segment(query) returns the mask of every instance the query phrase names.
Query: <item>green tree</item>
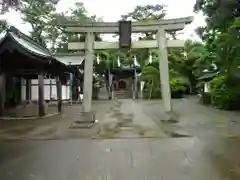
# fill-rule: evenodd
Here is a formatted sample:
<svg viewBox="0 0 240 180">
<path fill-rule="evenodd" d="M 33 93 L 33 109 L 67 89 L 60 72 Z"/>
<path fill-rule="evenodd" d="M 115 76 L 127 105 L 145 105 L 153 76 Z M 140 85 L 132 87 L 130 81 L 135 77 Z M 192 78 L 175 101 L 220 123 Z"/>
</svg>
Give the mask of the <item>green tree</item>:
<svg viewBox="0 0 240 180">
<path fill-rule="evenodd" d="M 126 14 L 127 15 L 122 15 L 122 19 L 127 20 L 133 20 L 137 21 L 148 20 L 159 20 L 163 18 L 166 14 L 166 7 L 165 5 L 155 4 L 157 5 L 153 5 L 147 4 L 149 5 L 142 5 L 144 6 L 139 5 L 135 7 L 133 11 Z"/>
<path fill-rule="evenodd" d="M 239 70 L 240 45 L 239 40 L 240 35 L 239 28 L 240 7 L 238 1 L 231 0 L 227 1 L 213 0 L 197 0 L 194 9 L 197 12 L 202 11 L 206 18 L 206 27 L 199 27 L 196 31 L 203 40 L 209 53 L 208 59 L 215 65 L 217 70 L 220 74 L 216 78 L 212 80 L 211 97 L 212 101 L 212 105 L 219 108 L 228 109 L 235 109 L 240 107 L 238 105 L 240 100 L 239 92 L 240 88 L 238 84 L 239 78 L 240 77 Z"/>
<path fill-rule="evenodd" d="M 140 5 L 135 7 L 133 11 L 128 13 L 124 15 L 122 15 L 122 19 L 125 20 L 141 21 L 156 20 L 160 20 L 164 18 L 166 14 L 166 7 L 165 5 L 157 4 L 153 5 L 147 4 L 149 5 Z M 150 50 L 148 49 L 144 49 L 138 50 L 140 49 L 134 49 L 133 51 L 132 49 L 129 56 L 136 56 L 138 61 L 141 66 L 142 67 L 143 67 L 147 64 L 150 52 Z M 143 33 L 145 34 L 140 34 L 139 40 L 153 40 L 154 38 L 154 34 L 156 33 Z"/>
<path fill-rule="evenodd" d="M 2 21 L 0 21 L 0 33 L 4 31 L 8 28 L 8 25 L 6 21 L 4 20 Z"/>
<path fill-rule="evenodd" d="M 52 20 L 51 24 L 55 25 L 57 26 L 52 26 L 52 30 L 48 32 L 50 38 L 52 34 L 56 34 L 58 38 L 58 43 L 54 45 L 57 47 L 56 51 L 59 52 L 69 52 L 68 48 L 67 50 L 67 45 L 69 41 L 84 42 L 85 40 L 85 34 L 79 33 L 66 33 L 62 27 L 58 25 L 61 24 L 69 24 L 67 23 L 74 24 L 80 24 L 90 22 L 97 22 L 102 21 L 101 18 L 97 18 L 95 15 L 89 16 L 87 11 L 85 8 L 83 3 L 75 3 L 74 8 L 70 9 L 68 12 L 69 15 L 65 15 L 65 13 L 60 14 L 56 14 L 54 18 Z M 95 32 L 95 41 L 100 41 L 102 40 L 99 34 Z"/>
<path fill-rule="evenodd" d="M 239 36 L 240 36 L 238 23 L 237 19 L 240 15 L 240 11 L 239 2 L 230 0 L 231 1 L 209 0 L 197 0 L 194 9 L 197 12 L 202 11 L 206 18 L 206 27 L 199 27 L 196 31 L 200 36 L 206 43 L 206 46 L 211 54 L 211 58 L 212 62 L 216 65 L 220 72 L 227 73 L 227 76 L 232 76 L 238 72 L 237 68 L 239 64 Z"/>
<path fill-rule="evenodd" d="M 206 22 L 207 26 L 205 27 L 200 27 L 198 31 L 203 38 L 205 40 L 211 43 L 220 33 L 227 32 L 229 27 L 230 27 L 235 20 L 235 18 L 240 16 L 240 10 L 239 3 L 238 1 L 230 0 L 226 1 L 220 0 L 197 0 L 195 5 L 194 8 L 195 12 L 197 12 L 202 11 L 206 18 Z"/>
<path fill-rule="evenodd" d="M 151 99 L 153 95 L 153 92 L 155 95 L 156 91 L 157 91 L 159 95 L 161 94 L 160 89 L 160 74 L 158 68 L 155 67 L 150 65 L 151 66 L 146 66 L 142 69 L 141 80 L 145 82 L 145 88 L 146 86 L 145 90 L 147 90 L 148 94 L 148 98 Z"/>
<path fill-rule="evenodd" d="M 50 29 L 51 24 L 50 23 L 52 20 L 54 15 L 55 9 L 56 11 L 55 6 L 58 2 L 57 0 L 53 2 L 46 0 L 39 0 L 34 2 L 30 1 L 29 3 L 23 4 L 21 8 L 21 12 L 23 16 L 22 18 L 24 22 L 26 22 L 30 24 L 32 29 L 30 33 L 31 33 L 31 37 L 37 42 L 42 45 L 46 47 L 45 35 L 46 35 L 45 31 L 46 29 Z"/>
<path fill-rule="evenodd" d="M 170 68 L 174 70 L 179 73 L 182 77 L 186 78 L 190 86 L 191 91 L 192 93 L 195 91 L 198 80 L 199 77 L 202 76 L 204 70 L 209 66 L 211 62 L 207 62 L 209 54 L 209 52 L 205 49 L 204 45 L 198 42 L 194 42 L 190 40 L 189 40 L 185 42 L 184 48 L 177 48 L 171 49 L 169 56 L 170 64 Z"/>
<path fill-rule="evenodd" d="M 31 37 L 37 42 L 50 49 L 53 53 L 57 52 L 61 52 L 65 53 L 70 52 L 68 49 L 68 42 L 71 41 L 81 41 L 81 42 L 85 41 L 85 35 L 77 33 L 67 33 L 62 25 L 67 23 L 76 24 L 83 23 L 87 22 L 100 21 L 96 16 L 88 16 L 87 11 L 82 3 L 75 3 L 74 7 L 66 12 L 60 13 L 56 13 L 56 6 L 59 0 L 47 1 L 49 0 L 37 0 L 33 2 L 29 1 L 22 5 L 21 12 L 23 16 L 22 18 L 25 23 L 29 23 L 32 28 L 31 32 Z M 99 34 L 96 34 L 95 39 L 97 41 L 101 40 Z"/>
</svg>

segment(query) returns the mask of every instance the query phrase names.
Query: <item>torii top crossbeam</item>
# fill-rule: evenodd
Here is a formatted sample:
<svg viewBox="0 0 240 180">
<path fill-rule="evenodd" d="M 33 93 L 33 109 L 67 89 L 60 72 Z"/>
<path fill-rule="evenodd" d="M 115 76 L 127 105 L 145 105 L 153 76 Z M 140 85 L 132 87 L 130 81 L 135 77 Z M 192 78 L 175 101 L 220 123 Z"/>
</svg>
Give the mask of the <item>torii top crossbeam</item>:
<svg viewBox="0 0 240 180">
<path fill-rule="evenodd" d="M 184 29 L 185 25 L 190 23 L 194 20 L 192 16 L 189 17 L 172 19 L 154 20 L 140 21 L 132 22 L 132 32 L 134 33 L 147 32 L 155 32 L 159 27 L 163 27 L 166 31 L 171 31 L 175 30 L 175 31 Z M 119 31 L 119 26 L 118 22 L 95 22 L 80 24 L 70 23 L 72 22 L 68 22 L 65 24 L 59 25 L 61 26 L 65 26 L 67 32 L 86 33 L 86 32 L 107 33 L 118 33 Z"/>
</svg>

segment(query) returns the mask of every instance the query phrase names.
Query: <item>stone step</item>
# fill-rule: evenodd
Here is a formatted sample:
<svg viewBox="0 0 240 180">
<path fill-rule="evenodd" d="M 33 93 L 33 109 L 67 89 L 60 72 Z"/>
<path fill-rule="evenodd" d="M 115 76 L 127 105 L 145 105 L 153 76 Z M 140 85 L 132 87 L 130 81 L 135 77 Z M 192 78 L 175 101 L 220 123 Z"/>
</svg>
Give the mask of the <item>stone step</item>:
<svg viewBox="0 0 240 180">
<path fill-rule="evenodd" d="M 131 98 L 132 96 L 129 94 L 115 94 L 115 97 L 119 99 Z"/>
<path fill-rule="evenodd" d="M 129 92 L 127 91 L 115 91 L 116 94 L 129 94 Z"/>
<path fill-rule="evenodd" d="M 129 91 L 115 91 L 115 97 L 121 99 L 127 98 L 131 98 L 131 95 Z"/>
</svg>

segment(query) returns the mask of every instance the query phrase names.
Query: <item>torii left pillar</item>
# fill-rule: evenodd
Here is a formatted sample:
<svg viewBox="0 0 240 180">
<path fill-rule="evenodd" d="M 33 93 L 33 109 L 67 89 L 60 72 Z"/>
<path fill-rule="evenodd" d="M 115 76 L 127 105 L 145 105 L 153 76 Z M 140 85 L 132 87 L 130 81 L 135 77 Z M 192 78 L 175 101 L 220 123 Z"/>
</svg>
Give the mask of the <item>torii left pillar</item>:
<svg viewBox="0 0 240 180">
<path fill-rule="evenodd" d="M 93 68 L 94 50 L 93 52 L 94 44 L 94 33 L 92 32 L 88 32 L 86 37 L 85 46 L 85 54 L 84 73 L 84 77 L 83 96 L 83 112 L 86 113 L 90 113 L 92 110 L 92 95 L 93 77 Z"/>
</svg>

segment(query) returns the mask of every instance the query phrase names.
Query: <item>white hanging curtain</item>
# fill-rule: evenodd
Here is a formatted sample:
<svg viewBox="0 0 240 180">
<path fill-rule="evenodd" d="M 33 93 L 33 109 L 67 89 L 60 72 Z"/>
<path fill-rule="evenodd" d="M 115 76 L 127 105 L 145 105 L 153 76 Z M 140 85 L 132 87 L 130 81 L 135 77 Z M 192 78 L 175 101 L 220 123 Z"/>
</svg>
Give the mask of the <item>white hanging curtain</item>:
<svg viewBox="0 0 240 180">
<path fill-rule="evenodd" d="M 109 90 L 111 88 L 113 79 L 113 76 L 110 72 L 109 74 Z"/>
<path fill-rule="evenodd" d="M 122 66 L 121 65 L 119 56 L 118 55 L 117 64 L 118 62 L 118 67 Z"/>
<path fill-rule="evenodd" d="M 150 49 L 149 58 L 149 62 L 151 65 L 152 61 L 152 54 Z"/>
<path fill-rule="evenodd" d="M 96 59 L 97 60 L 97 64 L 101 63 L 100 62 L 100 58 L 98 53 Z"/>
<path fill-rule="evenodd" d="M 134 58 L 134 66 L 137 67 L 135 66 L 140 66 L 140 65 L 137 61 L 137 59 L 135 55 Z"/>
<path fill-rule="evenodd" d="M 141 81 L 141 88 L 140 86 L 142 92 L 143 89 L 145 84 L 145 82 L 143 81 Z"/>
</svg>

